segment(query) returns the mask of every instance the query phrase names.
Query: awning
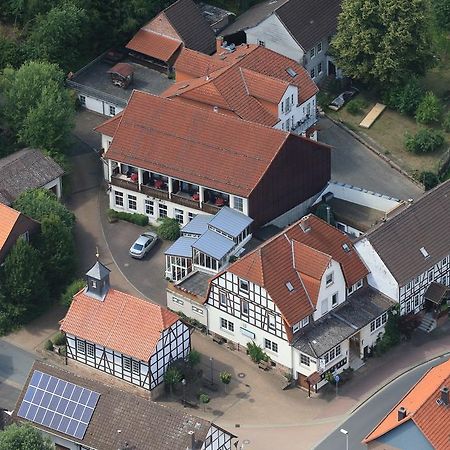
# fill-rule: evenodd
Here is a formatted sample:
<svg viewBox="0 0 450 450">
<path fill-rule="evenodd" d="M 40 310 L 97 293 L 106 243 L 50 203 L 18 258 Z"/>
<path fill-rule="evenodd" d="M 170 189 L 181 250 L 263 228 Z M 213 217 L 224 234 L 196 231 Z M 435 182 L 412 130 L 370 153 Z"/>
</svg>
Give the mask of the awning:
<svg viewBox="0 0 450 450">
<path fill-rule="evenodd" d="M 432 282 L 426 291 L 424 295 L 424 299 L 432 302 L 439 305 L 448 297 L 450 292 L 450 288 L 442 283 Z"/>
<path fill-rule="evenodd" d="M 313 386 L 320 382 L 321 380 L 321 375 L 320 373 L 316 371 L 309 376 L 307 378 L 308 383 L 312 386 Z"/>
</svg>

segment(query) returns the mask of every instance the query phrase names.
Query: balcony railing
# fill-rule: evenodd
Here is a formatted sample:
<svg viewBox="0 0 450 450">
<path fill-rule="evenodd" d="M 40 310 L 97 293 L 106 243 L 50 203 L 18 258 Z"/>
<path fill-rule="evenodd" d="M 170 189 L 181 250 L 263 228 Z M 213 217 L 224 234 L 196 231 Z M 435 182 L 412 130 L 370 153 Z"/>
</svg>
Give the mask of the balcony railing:
<svg viewBox="0 0 450 450">
<path fill-rule="evenodd" d="M 137 182 L 135 182 L 121 178 L 118 176 L 114 176 L 114 174 L 111 178 L 111 184 L 115 186 L 134 191 L 135 192 L 139 192 L 139 187 Z"/>
<path fill-rule="evenodd" d="M 157 189 L 153 187 L 146 185 L 141 185 L 141 191 L 145 194 L 156 198 L 163 199 L 169 199 L 169 195 L 168 191 Z"/>
<path fill-rule="evenodd" d="M 202 206 L 202 211 L 203 211 L 210 214 L 216 214 L 220 209 L 220 207 L 207 203 L 203 203 Z"/>
<path fill-rule="evenodd" d="M 183 206 L 189 207 L 197 209 L 200 209 L 200 205 L 199 202 L 185 196 L 177 194 L 172 194 L 171 197 L 171 201 L 172 201 L 179 204 Z"/>
<path fill-rule="evenodd" d="M 306 119 L 301 123 L 295 126 L 295 127 L 292 131 L 296 134 L 300 134 L 304 133 L 307 129 L 316 124 L 318 120 L 318 118 L 315 114 Z"/>
</svg>

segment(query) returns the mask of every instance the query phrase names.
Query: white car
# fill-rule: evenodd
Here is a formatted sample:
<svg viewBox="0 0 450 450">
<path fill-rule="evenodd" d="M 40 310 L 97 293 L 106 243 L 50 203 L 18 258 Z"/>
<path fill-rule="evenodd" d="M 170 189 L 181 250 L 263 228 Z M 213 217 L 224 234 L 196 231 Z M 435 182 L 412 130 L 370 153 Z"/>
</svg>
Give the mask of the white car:
<svg viewBox="0 0 450 450">
<path fill-rule="evenodd" d="M 349 90 L 345 91 L 338 96 L 334 99 L 332 101 L 328 106 L 331 110 L 337 111 L 343 107 L 348 101 L 356 95 L 357 95 L 359 91 L 356 87 L 351 87 Z"/>
<path fill-rule="evenodd" d="M 133 258 L 140 259 L 144 258 L 144 257 L 156 243 L 159 237 L 154 233 L 149 231 L 140 235 L 130 248 L 129 253 Z"/>
</svg>

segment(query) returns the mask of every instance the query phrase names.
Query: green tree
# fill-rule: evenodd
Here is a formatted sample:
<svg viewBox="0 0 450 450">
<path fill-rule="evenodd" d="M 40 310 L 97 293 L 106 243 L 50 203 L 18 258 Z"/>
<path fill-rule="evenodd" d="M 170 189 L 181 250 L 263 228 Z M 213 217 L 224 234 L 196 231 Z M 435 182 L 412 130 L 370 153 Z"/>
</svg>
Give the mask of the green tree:
<svg viewBox="0 0 450 450">
<path fill-rule="evenodd" d="M 427 191 L 433 188 L 439 184 L 439 178 L 434 172 L 426 171 L 422 171 L 419 176 L 419 180 L 424 186 L 426 191 Z"/>
<path fill-rule="evenodd" d="M 424 96 L 424 90 L 416 77 L 412 78 L 404 84 L 396 86 L 392 86 L 383 94 L 383 100 L 389 108 L 394 109 L 403 114 L 414 116 L 418 107 Z"/>
<path fill-rule="evenodd" d="M 344 74 L 367 83 L 374 83 L 379 87 L 387 82 L 396 84 L 416 74 L 423 74 L 432 60 L 432 47 L 429 29 L 430 19 L 429 9 L 427 0 L 386 0 L 382 1 L 364 0 L 342 0 L 342 12 L 339 17 L 337 33 L 332 42 L 332 52 L 338 66 L 343 70 Z"/>
<path fill-rule="evenodd" d="M 58 201 L 54 194 L 45 189 L 34 189 L 23 192 L 13 204 L 13 208 L 32 218 L 41 223 L 44 219 L 53 215 L 57 216 L 69 230 L 73 228 L 75 222 L 75 218 L 74 214 Z"/>
<path fill-rule="evenodd" d="M 434 122 L 438 123 L 442 115 L 442 106 L 440 101 L 433 92 L 427 92 L 423 98 L 418 106 L 416 113 L 416 118 L 417 122 L 424 124 L 430 124 Z"/>
<path fill-rule="evenodd" d="M 174 241 L 180 236 L 180 225 L 176 219 L 172 218 L 164 217 L 166 218 L 160 219 L 160 223 L 157 229 L 158 235 L 163 239 Z"/>
<path fill-rule="evenodd" d="M 4 431 L 0 433 L 0 450 L 54 450 L 54 446 L 51 442 L 49 438 L 44 437 L 38 430 L 30 425 L 18 425 L 14 424 L 7 427 Z"/>
<path fill-rule="evenodd" d="M 227 392 L 227 387 L 230 382 L 231 382 L 232 376 L 229 372 L 223 371 L 224 372 L 220 372 L 219 376 L 222 383 L 224 384 L 225 388 L 225 392 Z"/>
<path fill-rule="evenodd" d="M 164 381 L 167 386 L 169 386 L 170 392 L 172 395 L 174 386 L 181 382 L 182 378 L 182 374 L 178 368 L 174 367 L 169 367 L 164 375 Z"/>
<path fill-rule="evenodd" d="M 38 15 L 36 23 L 26 42 L 26 50 L 30 59 L 44 59 L 50 62 L 57 63 L 66 71 L 71 70 L 75 70 L 80 64 L 80 56 L 83 49 L 83 42 L 87 42 L 88 19 L 85 10 L 70 2 L 65 2 L 60 5 L 54 7 L 46 14 Z"/>
<path fill-rule="evenodd" d="M 42 100 L 42 93 L 47 86 L 55 82 L 59 89 L 64 89 L 64 73 L 59 69 L 57 65 L 44 62 L 27 62 L 18 69 L 6 68 L 3 73 L 2 87 L 4 98 L 4 115 L 10 127 L 17 132 L 21 129 L 24 122 L 29 112 L 33 110 Z"/>
<path fill-rule="evenodd" d="M 44 149 L 49 151 L 50 155 L 57 155 L 63 152 L 69 140 L 70 132 L 74 125 L 75 107 L 74 99 L 69 90 L 59 89 L 55 82 L 50 82 L 42 91 L 42 95 L 41 102 L 33 109 L 29 111 L 18 134 L 20 141 L 27 146 Z"/>
<path fill-rule="evenodd" d="M 450 31 L 450 0 L 433 0 L 432 5 L 433 3 L 433 8 L 437 24 L 444 30 Z"/>
<path fill-rule="evenodd" d="M 22 61 L 22 51 L 20 45 L 14 40 L 6 36 L 0 35 L 0 70 L 4 69 L 8 65 L 15 67 L 19 66 Z"/>
<path fill-rule="evenodd" d="M 41 256 L 49 285 L 52 290 L 57 290 L 68 280 L 72 278 L 75 268 L 75 248 L 72 230 L 55 214 L 51 214 L 41 220 L 41 231 L 37 240 L 37 247 Z"/>
<path fill-rule="evenodd" d="M 425 128 L 420 130 L 414 135 L 406 134 L 405 139 L 405 146 L 407 150 L 416 153 L 427 153 L 432 152 L 440 148 L 444 144 L 445 140 L 444 135 L 439 131 Z"/>
<path fill-rule="evenodd" d="M 80 279 L 76 279 L 69 285 L 61 296 L 61 304 L 67 307 L 71 305 L 73 297 L 82 289 L 84 288 L 86 284 L 84 280 Z"/>
<path fill-rule="evenodd" d="M 2 283 L 4 287 L 5 295 L 5 301 L 14 307 L 19 309 L 20 314 L 23 319 L 27 319 L 32 317 L 48 299 L 48 287 L 45 278 L 45 272 L 40 257 L 39 252 L 23 239 L 19 239 L 9 253 L 5 260 L 2 272 Z"/>
<path fill-rule="evenodd" d="M 189 354 L 188 357 L 188 361 L 189 365 L 193 368 L 200 363 L 201 359 L 201 355 L 200 352 L 194 349 L 192 349 Z"/>
</svg>

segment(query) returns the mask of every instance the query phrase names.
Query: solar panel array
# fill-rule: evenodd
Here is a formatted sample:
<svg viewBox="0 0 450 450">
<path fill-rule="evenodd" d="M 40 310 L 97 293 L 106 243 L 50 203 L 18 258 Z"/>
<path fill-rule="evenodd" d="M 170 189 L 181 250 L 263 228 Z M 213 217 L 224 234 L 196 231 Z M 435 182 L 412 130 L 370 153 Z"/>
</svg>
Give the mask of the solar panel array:
<svg viewBox="0 0 450 450">
<path fill-rule="evenodd" d="M 83 439 L 86 431 L 99 398 L 101 394 L 42 372 L 35 370 L 32 376 L 26 392 L 18 412 L 18 416 L 44 426 L 79 439 Z"/>
</svg>

